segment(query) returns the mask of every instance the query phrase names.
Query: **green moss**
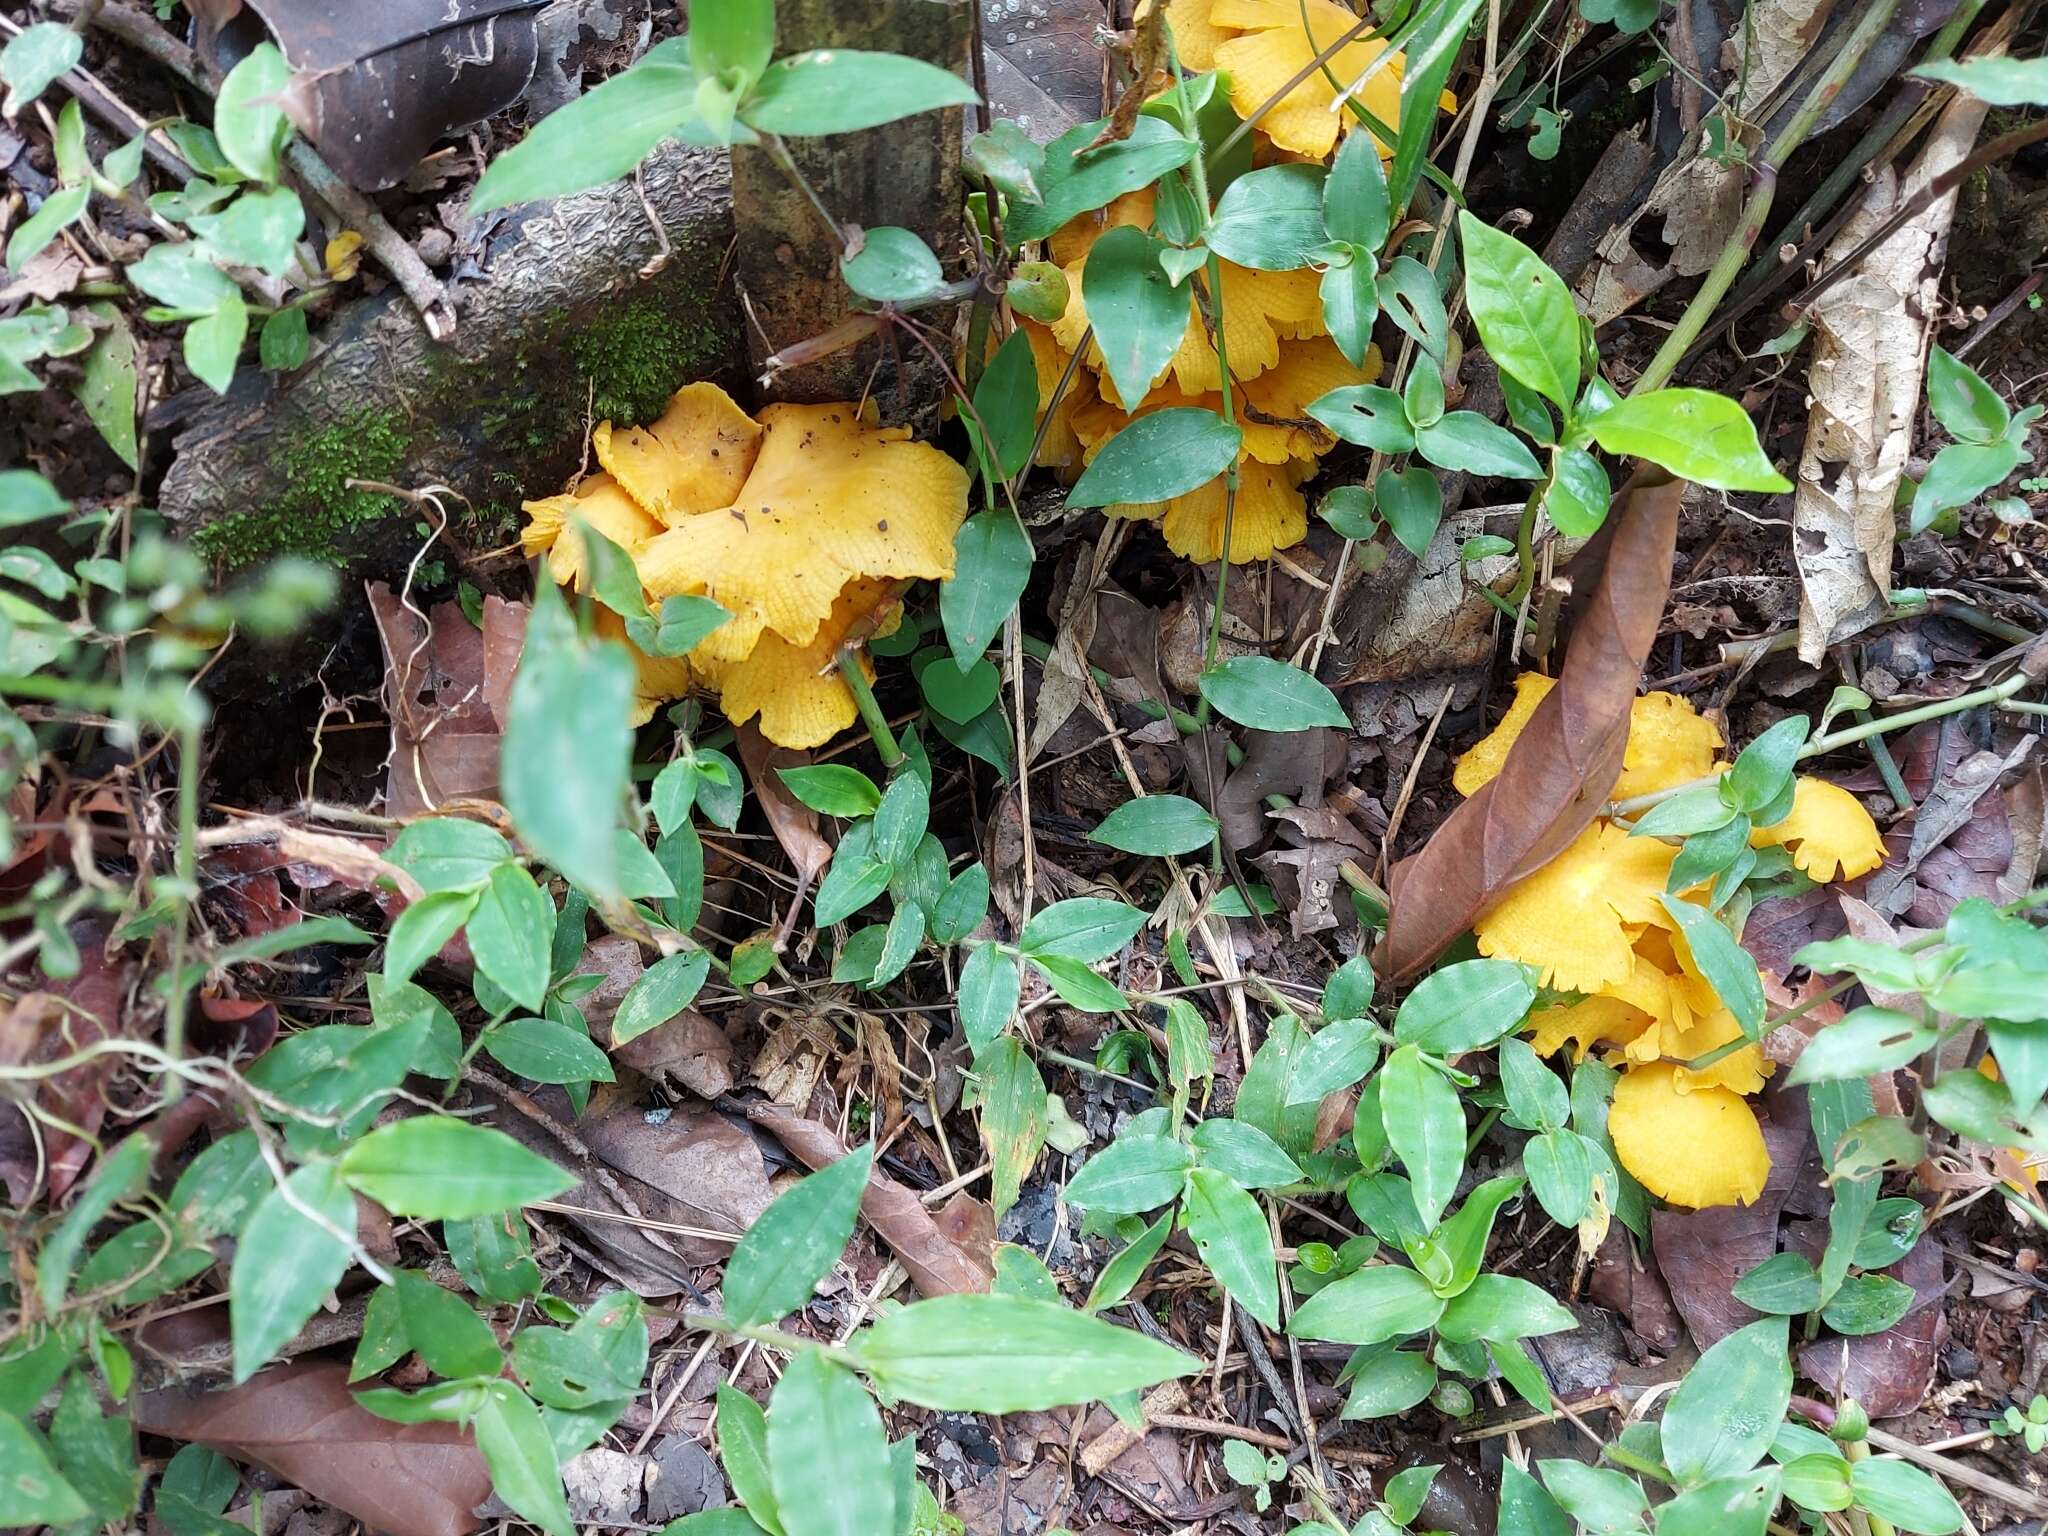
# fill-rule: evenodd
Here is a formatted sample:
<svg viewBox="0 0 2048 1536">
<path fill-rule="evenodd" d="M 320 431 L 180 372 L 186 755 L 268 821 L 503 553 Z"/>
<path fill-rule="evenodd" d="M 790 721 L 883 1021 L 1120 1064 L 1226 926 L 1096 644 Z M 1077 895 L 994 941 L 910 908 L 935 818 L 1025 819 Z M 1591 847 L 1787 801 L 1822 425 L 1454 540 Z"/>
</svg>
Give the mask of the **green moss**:
<svg viewBox="0 0 2048 1536">
<path fill-rule="evenodd" d="M 233 568 L 290 552 L 341 563 L 358 543 L 349 535 L 398 508 L 398 500 L 386 494 L 350 488 L 349 479 L 365 479 L 396 483 L 410 441 L 396 414 L 366 409 L 335 425 L 291 439 L 280 448 L 276 462 L 285 490 L 280 498 L 266 507 L 233 513 L 196 532 L 193 543 L 203 555 Z"/>
<path fill-rule="evenodd" d="M 686 312 L 696 308 L 672 294 L 631 299 L 567 339 L 579 387 L 586 381 L 595 388 L 589 404 L 593 420 L 638 424 L 658 416 L 675 390 L 699 374 L 707 360 L 725 351 L 719 328 L 699 322 Z"/>
</svg>

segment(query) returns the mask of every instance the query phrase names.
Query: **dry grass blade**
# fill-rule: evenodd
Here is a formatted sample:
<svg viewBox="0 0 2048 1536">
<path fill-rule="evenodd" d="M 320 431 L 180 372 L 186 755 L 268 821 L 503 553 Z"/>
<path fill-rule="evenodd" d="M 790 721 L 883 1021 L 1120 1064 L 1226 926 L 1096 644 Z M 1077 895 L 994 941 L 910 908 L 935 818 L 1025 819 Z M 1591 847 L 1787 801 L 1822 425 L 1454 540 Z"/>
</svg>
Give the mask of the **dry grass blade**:
<svg viewBox="0 0 2048 1536">
<path fill-rule="evenodd" d="M 1622 769 L 1632 701 L 1667 598 L 1680 497 L 1679 483 L 1646 484 L 1640 477 L 1625 489 L 1606 527 L 1572 564 L 1573 591 L 1583 594 L 1558 686 L 1547 695 L 1508 755 L 1502 772 L 1446 819 L 1420 851 L 1395 867 L 1390 925 L 1374 964 L 1379 973 L 1395 981 L 1414 976 L 1461 933 L 1506 887 L 1554 858 L 1594 819 Z"/>
</svg>

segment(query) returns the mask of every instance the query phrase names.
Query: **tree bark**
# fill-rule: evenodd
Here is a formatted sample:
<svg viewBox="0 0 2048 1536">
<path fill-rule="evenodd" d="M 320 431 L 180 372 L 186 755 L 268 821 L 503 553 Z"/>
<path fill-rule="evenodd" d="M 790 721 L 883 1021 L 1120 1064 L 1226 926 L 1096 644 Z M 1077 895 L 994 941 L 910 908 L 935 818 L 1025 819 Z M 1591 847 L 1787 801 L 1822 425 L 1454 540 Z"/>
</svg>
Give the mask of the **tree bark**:
<svg viewBox="0 0 2048 1536">
<path fill-rule="evenodd" d="M 852 133 L 788 141 L 789 155 L 837 223 L 862 227 L 901 226 L 921 235 L 953 277 L 962 269 L 964 109 L 951 108 Z M 757 374 L 768 356 L 789 345 L 827 332 L 851 312 L 851 296 L 837 276 L 840 243 L 806 197 L 783 176 L 763 148 L 736 148 L 732 154 L 737 276 L 751 316 L 746 339 Z M 781 0 L 777 10 L 778 54 L 825 47 L 907 54 L 966 76 L 973 32 L 973 0 Z M 855 400 L 878 390 L 890 415 L 926 420 L 942 397 L 938 372 L 916 344 L 876 339 L 779 375 L 765 387 L 771 398 L 809 402 Z M 919 310 L 918 321 L 948 330 L 952 310 Z"/>
</svg>

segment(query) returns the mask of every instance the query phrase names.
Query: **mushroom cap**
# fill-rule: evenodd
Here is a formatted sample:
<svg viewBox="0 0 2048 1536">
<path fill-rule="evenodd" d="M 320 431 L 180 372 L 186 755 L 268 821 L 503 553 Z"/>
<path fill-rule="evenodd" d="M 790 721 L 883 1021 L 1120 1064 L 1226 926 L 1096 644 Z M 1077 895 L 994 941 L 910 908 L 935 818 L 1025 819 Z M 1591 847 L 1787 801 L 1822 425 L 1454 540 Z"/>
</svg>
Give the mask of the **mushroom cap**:
<svg viewBox="0 0 2048 1536">
<path fill-rule="evenodd" d="M 1314 473 L 1314 460 L 1297 460 L 1277 466 L 1247 460 L 1240 465 L 1238 494 L 1230 522 L 1231 540 L 1230 559 L 1235 565 L 1262 558 L 1300 542 L 1306 536 L 1306 498 L 1297 487 Z M 1217 560 L 1222 553 L 1227 494 L 1226 477 L 1219 476 L 1190 491 L 1161 502 L 1116 505 L 1104 509 L 1109 516 L 1158 521 L 1171 551 L 1201 564 Z"/>
<path fill-rule="evenodd" d="M 754 464 L 763 430 L 720 386 L 703 382 L 686 385 L 674 395 L 661 417 L 643 428 L 617 429 L 608 421 L 594 429 L 591 443 L 600 463 L 639 505 L 667 524 L 732 504 Z"/>
<path fill-rule="evenodd" d="M 752 472 L 730 506 L 685 520 L 642 545 L 636 560 L 647 588 L 655 597 L 702 593 L 735 614 L 698 647 L 697 661 L 736 661 L 748 655 L 766 631 L 799 648 L 809 646 L 847 584 L 862 577 L 948 579 L 954 572 L 953 539 L 965 517 L 969 482 L 965 469 L 941 451 L 910 440 L 908 429 L 869 427 L 850 404 L 775 405 L 762 410 L 765 433 Z"/>
<path fill-rule="evenodd" d="M 1620 1163 L 1649 1191 L 1673 1205 L 1695 1208 L 1752 1203 L 1761 1195 L 1770 1172 L 1769 1154 L 1755 1112 L 1742 1097 L 1721 1087 L 1705 1087 L 1682 1093 L 1677 1085 L 1674 1067 L 1662 1063 L 1629 1068 L 1617 1081 L 1607 1127 Z"/>
<path fill-rule="evenodd" d="M 1706 776 L 1713 771 L 1717 750 L 1725 743 L 1714 722 L 1700 715 L 1688 699 L 1666 692 L 1653 692 L 1639 696 L 1633 703 L 1623 771 L 1611 794 L 1617 800 L 1662 791 Z"/>
<path fill-rule="evenodd" d="M 1338 91 L 1330 79 L 1347 86 L 1388 48 L 1383 39 L 1362 37 L 1340 48 L 1327 62 L 1327 70 L 1309 68 L 1319 53 L 1357 25 L 1360 18 L 1332 0 L 1214 0 L 1207 17 L 1212 26 L 1238 29 L 1248 34 L 1221 42 L 1214 47 L 1216 64 L 1231 73 L 1231 102 L 1240 117 L 1249 117 L 1282 91 L 1287 93 L 1260 119 L 1259 128 L 1280 148 L 1320 159 L 1331 153 L 1347 116 L 1331 110 Z M 1393 128 L 1399 122 L 1402 61 L 1398 56 L 1384 64 L 1355 96 L 1359 103 L 1381 123 Z M 1392 154 L 1392 144 L 1378 144 L 1383 157 Z"/>
<path fill-rule="evenodd" d="M 761 733 L 777 745 L 798 749 L 819 746 L 855 722 L 858 707 L 837 668 L 837 654 L 844 645 L 893 628 L 900 583 L 859 577 L 847 584 L 809 642 L 799 647 L 771 630 L 763 632 L 750 653 L 737 661 L 708 661 L 702 665 L 706 680 L 720 689 L 722 710 L 736 726 L 759 716 Z M 863 649 L 858 662 L 871 682 L 875 672 Z"/>
<path fill-rule="evenodd" d="M 1883 838 L 1870 814 L 1852 794 L 1825 780 L 1801 775 L 1796 782 L 1792 809 L 1782 821 L 1756 829 L 1751 838 L 1753 847 L 1788 846 L 1795 866 L 1819 884 L 1858 878 L 1876 869 L 1883 861 L 1885 850 Z"/>
<path fill-rule="evenodd" d="M 580 520 L 629 554 L 664 526 L 636 502 L 609 473 L 586 476 L 572 492 L 521 504 L 529 520 L 521 534 L 522 547 L 529 557 L 545 554 L 550 574 L 558 584 L 584 590 L 588 585 L 581 534 L 575 525 Z"/>
<path fill-rule="evenodd" d="M 1631 925 L 1648 924 L 1663 912 L 1658 900 L 1677 850 L 1655 839 L 1632 837 L 1605 820 L 1596 820 L 1555 859 L 1512 887 L 1473 923 L 1481 954 L 1518 960 L 1539 969 L 1542 985 L 1592 994 L 1631 978 L 1635 969 Z"/>
</svg>

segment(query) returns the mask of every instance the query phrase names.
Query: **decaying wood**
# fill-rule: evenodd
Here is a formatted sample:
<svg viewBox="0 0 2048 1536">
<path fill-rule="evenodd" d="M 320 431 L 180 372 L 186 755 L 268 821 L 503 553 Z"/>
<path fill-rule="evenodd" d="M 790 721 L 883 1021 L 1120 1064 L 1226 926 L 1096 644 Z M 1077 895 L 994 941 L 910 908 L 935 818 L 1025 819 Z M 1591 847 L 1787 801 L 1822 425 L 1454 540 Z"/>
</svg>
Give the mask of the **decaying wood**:
<svg viewBox="0 0 2048 1536">
<path fill-rule="evenodd" d="M 962 108 L 917 115 L 862 132 L 787 141 L 794 164 L 838 224 L 864 227 L 899 226 L 918 233 L 948 268 L 957 271 L 962 235 Z M 779 171 L 764 148 L 739 148 L 732 155 L 733 192 L 739 237 L 734 256 L 738 280 L 752 317 L 746 340 L 757 372 L 768 356 L 794 343 L 825 334 L 851 312 L 851 296 L 837 276 L 840 243 L 824 228 L 818 211 Z M 971 0 L 873 0 L 858 6 L 839 0 L 782 0 L 777 9 L 778 49 L 851 48 L 907 54 L 968 77 L 973 21 Z M 866 393 L 884 344 L 873 340 L 816 362 L 779 372 L 767 390 L 775 398 L 815 402 L 859 399 Z M 904 412 L 887 396 L 882 403 L 893 415 L 910 414 L 941 399 L 935 383 L 920 390 Z M 913 345 L 898 345 L 906 373 L 930 375 L 929 363 Z M 929 309 L 918 317 L 945 330 L 949 311 Z"/>
<path fill-rule="evenodd" d="M 469 504 L 482 537 L 501 538 L 523 496 L 551 494 L 577 469 L 590 412 L 652 415 L 673 389 L 696 378 L 734 375 L 740 352 L 736 314 L 718 279 L 731 241 L 729 186 L 723 154 L 666 146 L 644 163 L 638 180 L 514 210 L 477 256 L 480 277 L 459 289 L 462 323 L 449 344 L 434 343 L 413 308 L 394 292 L 359 300 L 321 328 L 321 349 L 307 366 L 284 378 L 244 369 L 229 396 L 205 404 L 184 424 L 159 498 L 162 509 L 230 563 L 309 544 L 371 575 L 400 572 L 419 541 L 417 512 L 391 499 L 347 488 L 347 478 L 444 487 Z"/>
<path fill-rule="evenodd" d="M 1795 555 L 1802 587 L 1798 654 L 1808 665 L 1819 664 L 1828 646 L 1847 640 L 1885 613 L 1896 525 L 1895 496 L 1907 463 L 1955 202 L 1953 193 L 1932 203 L 1870 253 L 1853 276 L 1829 290 L 1813 308 L 1815 347 L 1809 375 L 1810 413 L 1793 514 Z M 1924 152 L 1903 182 L 1887 168 L 1829 251 L 1829 261 L 1841 260 L 1919 191 L 1968 155 L 1986 115 L 1985 103 L 1963 95 L 1943 113 Z"/>
</svg>

